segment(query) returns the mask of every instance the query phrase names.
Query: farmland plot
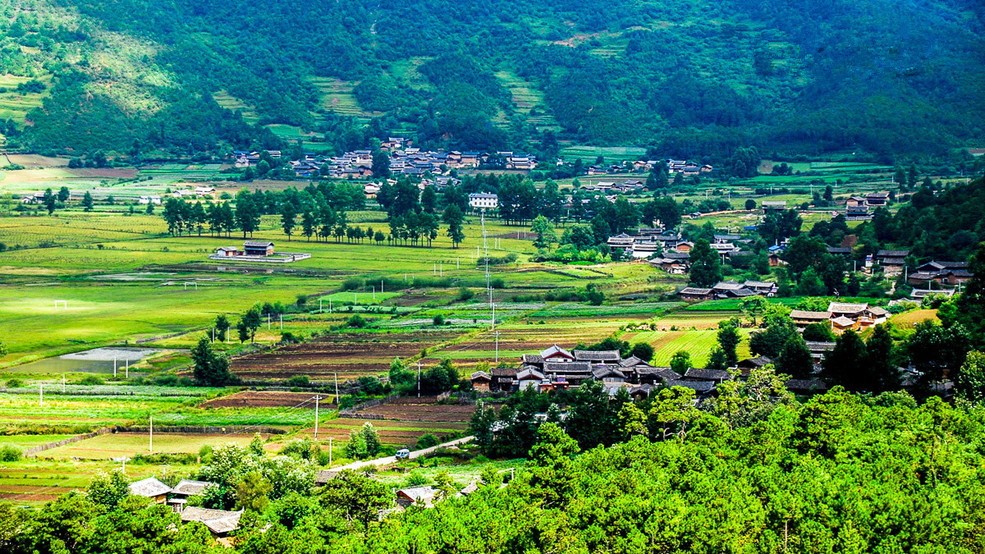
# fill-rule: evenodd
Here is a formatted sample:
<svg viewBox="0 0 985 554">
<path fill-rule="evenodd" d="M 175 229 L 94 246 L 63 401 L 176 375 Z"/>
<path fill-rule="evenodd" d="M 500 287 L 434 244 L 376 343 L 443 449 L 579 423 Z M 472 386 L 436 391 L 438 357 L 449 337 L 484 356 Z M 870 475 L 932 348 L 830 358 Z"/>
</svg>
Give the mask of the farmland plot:
<svg viewBox="0 0 985 554">
<path fill-rule="evenodd" d="M 374 375 L 386 372 L 395 357 L 405 358 L 415 356 L 423 349 L 432 347 L 456 335 L 443 331 L 410 331 L 401 333 L 346 333 L 330 335 L 302 344 L 283 348 L 276 351 L 237 358 L 232 365 L 231 370 L 245 379 L 287 378 L 293 375 L 306 375 L 315 380 L 331 380 L 337 373 L 340 380 L 354 379 L 366 375 Z"/>
</svg>

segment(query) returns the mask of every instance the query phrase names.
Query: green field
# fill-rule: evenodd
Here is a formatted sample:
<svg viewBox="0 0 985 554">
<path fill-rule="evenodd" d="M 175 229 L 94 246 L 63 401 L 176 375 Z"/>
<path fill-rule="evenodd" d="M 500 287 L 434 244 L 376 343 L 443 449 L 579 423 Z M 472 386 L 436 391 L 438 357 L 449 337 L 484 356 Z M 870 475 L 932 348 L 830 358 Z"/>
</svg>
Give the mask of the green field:
<svg viewBox="0 0 985 554">
<path fill-rule="evenodd" d="M 638 160 L 644 157 L 646 153 L 646 148 L 630 147 L 607 147 L 585 146 L 570 146 L 562 149 L 559 155 L 569 162 L 577 158 L 588 164 L 594 164 L 598 157 L 602 156 L 607 164 Z"/>
<path fill-rule="evenodd" d="M 250 434 L 239 435 L 217 434 L 200 434 L 154 433 L 152 444 L 149 434 L 125 433 L 112 433 L 98 436 L 42 452 L 39 457 L 55 459 L 81 459 L 92 460 L 131 457 L 141 454 L 197 454 L 203 446 L 217 447 L 228 444 L 247 446 L 254 436 Z"/>
</svg>

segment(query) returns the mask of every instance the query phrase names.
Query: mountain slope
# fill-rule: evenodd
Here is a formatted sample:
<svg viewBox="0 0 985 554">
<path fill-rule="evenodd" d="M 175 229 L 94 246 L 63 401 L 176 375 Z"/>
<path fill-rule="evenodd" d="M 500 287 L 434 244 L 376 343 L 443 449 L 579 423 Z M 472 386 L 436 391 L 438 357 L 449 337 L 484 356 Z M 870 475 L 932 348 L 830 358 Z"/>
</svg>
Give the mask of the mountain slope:
<svg viewBox="0 0 985 554">
<path fill-rule="evenodd" d="M 0 0 L 8 19 L 0 20 L 2 73 L 35 76 L 51 86 L 36 97 L 44 107 L 13 119 L 26 127 L 21 143 L 40 150 L 126 150 L 136 138 L 148 147 L 185 153 L 274 141 L 250 122 L 287 124 L 327 134 L 328 143 L 343 147 L 390 133 L 413 134 L 423 144 L 470 148 L 537 147 L 544 131 L 556 131 L 562 139 L 593 144 L 653 146 L 678 155 L 720 155 L 745 144 L 786 152 L 868 151 L 878 153 L 934 153 L 981 138 L 985 129 L 985 40 L 973 0 L 833 0 L 822 5 L 804 0 L 545 1 L 351 0 L 306 3 L 277 0 L 254 6 L 211 0 Z M 241 108 L 246 121 L 221 106 Z"/>
</svg>

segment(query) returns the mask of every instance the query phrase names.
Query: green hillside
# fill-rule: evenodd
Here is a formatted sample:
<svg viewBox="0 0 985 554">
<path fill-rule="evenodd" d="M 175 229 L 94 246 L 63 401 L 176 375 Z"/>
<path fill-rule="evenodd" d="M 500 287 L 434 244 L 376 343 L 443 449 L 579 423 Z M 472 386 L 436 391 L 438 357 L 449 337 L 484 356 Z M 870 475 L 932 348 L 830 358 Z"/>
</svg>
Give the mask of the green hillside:
<svg viewBox="0 0 985 554">
<path fill-rule="evenodd" d="M 275 0 L 256 6 L 210 0 L 0 0 L 0 65 L 0 114 L 11 143 L 42 151 L 119 151 L 163 151 L 182 155 L 277 143 L 278 139 L 255 125 L 281 124 L 299 128 L 298 136 L 323 135 L 334 149 L 364 145 L 370 137 L 397 133 L 416 137 L 422 145 L 478 149 L 509 148 L 538 150 L 547 131 L 565 143 L 656 148 L 669 155 L 717 157 L 747 144 L 782 153 L 870 152 L 878 155 L 935 153 L 981 141 L 985 130 L 985 48 L 982 15 L 974 0 L 835 0 L 821 4 L 800 0 L 543 1 L 355 0 L 304 3 Z"/>
</svg>

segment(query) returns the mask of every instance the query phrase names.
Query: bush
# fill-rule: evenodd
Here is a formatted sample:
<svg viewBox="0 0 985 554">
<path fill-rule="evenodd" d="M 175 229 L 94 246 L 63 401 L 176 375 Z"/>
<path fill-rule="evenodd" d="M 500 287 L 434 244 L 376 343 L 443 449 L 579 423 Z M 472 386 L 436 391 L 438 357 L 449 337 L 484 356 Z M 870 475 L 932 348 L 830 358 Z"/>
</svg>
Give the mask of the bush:
<svg viewBox="0 0 985 554">
<path fill-rule="evenodd" d="M 306 387 L 310 385 L 310 378 L 306 375 L 294 375 L 286 380 L 286 384 L 291 387 Z"/>
<path fill-rule="evenodd" d="M 368 321 L 360 315 L 356 314 L 348 318 L 346 325 L 353 328 L 364 328 L 368 326 Z"/>
<path fill-rule="evenodd" d="M 444 325 L 445 323 L 445 319 L 443 315 L 439 314 L 434 316 L 433 321 L 433 325 L 438 326 Z"/>
<path fill-rule="evenodd" d="M 417 449 L 422 449 L 431 447 L 436 446 L 440 444 L 440 440 L 434 435 L 428 432 L 419 438 L 416 445 Z"/>
<path fill-rule="evenodd" d="M 5 462 L 15 462 L 20 460 L 22 456 L 21 450 L 11 445 L 7 445 L 0 448 L 0 461 Z"/>
<path fill-rule="evenodd" d="M 428 484 L 428 480 L 426 476 L 421 472 L 416 470 L 409 473 L 407 480 L 407 486 L 411 487 L 422 486 Z"/>
<path fill-rule="evenodd" d="M 103 385 L 105 380 L 93 375 L 84 377 L 80 382 L 81 385 L 93 386 L 96 385 Z"/>
<path fill-rule="evenodd" d="M 18 388 L 23 386 L 24 385 L 23 381 L 19 379 L 13 378 L 14 379 L 10 379 L 6 382 L 6 386 L 9 388 Z"/>
</svg>

